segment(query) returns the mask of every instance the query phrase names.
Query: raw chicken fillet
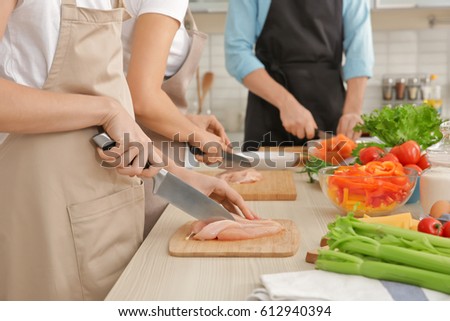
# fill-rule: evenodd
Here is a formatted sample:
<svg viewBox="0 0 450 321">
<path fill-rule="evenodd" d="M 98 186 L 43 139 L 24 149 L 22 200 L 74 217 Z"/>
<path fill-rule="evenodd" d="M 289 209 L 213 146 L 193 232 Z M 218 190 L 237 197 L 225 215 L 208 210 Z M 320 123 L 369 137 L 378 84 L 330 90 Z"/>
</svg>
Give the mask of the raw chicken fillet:
<svg viewBox="0 0 450 321">
<path fill-rule="evenodd" d="M 200 221 L 194 222 L 191 227 L 191 234 L 194 235 L 192 239 L 199 240 L 211 240 L 216 239 L 224 241 L 230 241 L 251 239 L 274 235 L 285 229 L 280 223 L 269 219 L 247 220 L 237 215 L 231 214 L 235 217 L 235 221 L 227 220 L 222 220 L 210 222 Z"/>
<path fill-rule="evenodd" d="M 241 170 L 237 170 L 239 171 L 233 170 L 225 171 L 217 175 L 217 177 L 224 180 L 230 184 L 243 184 L 254 183 L 259 181 L 262 180 L 263 176 L 261 173 L 252 168 L 248 168 L 250 169 Z"/>
</svg>

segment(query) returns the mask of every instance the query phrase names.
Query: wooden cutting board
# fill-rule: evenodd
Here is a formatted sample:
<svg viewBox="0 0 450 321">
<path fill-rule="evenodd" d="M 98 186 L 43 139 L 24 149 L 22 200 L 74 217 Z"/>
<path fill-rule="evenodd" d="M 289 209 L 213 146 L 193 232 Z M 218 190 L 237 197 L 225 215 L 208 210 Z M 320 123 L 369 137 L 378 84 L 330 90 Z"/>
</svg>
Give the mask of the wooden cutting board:
<svg viewBox="0 0 450 321">
<path fill-rule="evenodd" d="M 295 153 L 299 155 L 299 160 L 296 166 L 300 167 L 304 166 L 307 156 L 307 152 L 308 148 L 305 146 L 292 146 L 272 147 L 267 147 L 263 146 L 259 148 L 259 151 L 267 151 L 272 152 L 279 153 L 282 151 L 286 153 Z"/>
<path fill-rule="evenodd" d="M 263 170 L 259 172 L 263 175 L 263 179 L 259 182 L 243 184 L 230 184 L 230 186 L 236 190 L 246 201 L 283 200 L 296 200 L 297 196 L 297 193 L 292 171 L 286 170 L 279 170 L 269 171 Z M 217 175 L 221 171 L 216 171 L 212 172 L 203 172 L 204 174 L 213 175 Z"/>
<path fill-rule="evenodd" d="M 287 257 L 292 256 L 297 252 L 299 245 L 299 232 L 294 222 L 290 220 L 276 220 L 284 226 L 285 230 L 275 235 L 267 237 L 262 237 L 249 240 L 233 241 L 226 241 L 212 240 L 202 241 L 190 239 L 186 239 L 190 232 L 192 221 L 187 223 L 179 228 L 172 237 L 169 242 L 169 254 L 173 256 L 182 257 Z"/>
</svg>

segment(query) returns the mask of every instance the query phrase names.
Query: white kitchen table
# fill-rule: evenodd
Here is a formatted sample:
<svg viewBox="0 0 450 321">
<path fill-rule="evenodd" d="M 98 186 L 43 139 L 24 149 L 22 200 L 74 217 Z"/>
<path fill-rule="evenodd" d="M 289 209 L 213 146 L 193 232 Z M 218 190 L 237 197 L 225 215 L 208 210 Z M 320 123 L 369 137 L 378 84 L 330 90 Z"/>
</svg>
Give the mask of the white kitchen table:
<svg viewBox="0 0 450 321">
<path fill-rule="evenodd" d="M 225 301 L 245 300 L 254 289 L 260 286 L 260 275 L 265 274 L 315 269 L 313 265 L 305 262 L 306 251 L 318 248 L 321 239 L 327 231 L 327 224 L 334 220 L 338 212 L 323 194 L 318 183 L 309 184 L 306 174 L 294 173 L 298 196 L 295 201 L 262 201 L 248 202 L 249 206 L 263 218 L 284 219 L 289 219 L 295 222 L 300 234 L 300 246 L 298 251 L 293 257 L 257 258 L 233 257 L 174 257 L 169 255 L 168 248 L 169 240 L 178 228 L 185 223 L 195 219 L 174 207 L 169 205 L 139 249 L 115 285 L 107 296 L 106 300 L 156 300 L 173 301 L 196 300 L 205 301 L 212 300 Z M 395 213 L 410 212 L 416 217 L 420 215 L 422 211 L 419 204 L 413 204 L 398 208 Z"/>
</svg>

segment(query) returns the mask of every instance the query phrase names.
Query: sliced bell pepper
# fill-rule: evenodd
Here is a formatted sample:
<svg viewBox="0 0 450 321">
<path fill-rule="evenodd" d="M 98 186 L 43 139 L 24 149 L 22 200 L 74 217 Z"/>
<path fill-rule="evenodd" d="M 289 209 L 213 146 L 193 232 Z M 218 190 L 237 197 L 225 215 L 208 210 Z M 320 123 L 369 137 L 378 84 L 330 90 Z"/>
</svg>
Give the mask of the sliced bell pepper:
<svg viewBox="0 0 450 321">
<path fill-rule="evenodd" d="M 333 176 L 328 177 L 328 181 L 329 195 L 331 200 L 348 211 L 355 211 L 355 206 L 357 211 L 362 212 L 385 211 L 393 208 L 399 203 L 404 202 L 414 185 L 410 181 L 401 164 L 390 161 L 374 161 L 363 165 L 341 166 L 336 169 Z"/>
</svg>

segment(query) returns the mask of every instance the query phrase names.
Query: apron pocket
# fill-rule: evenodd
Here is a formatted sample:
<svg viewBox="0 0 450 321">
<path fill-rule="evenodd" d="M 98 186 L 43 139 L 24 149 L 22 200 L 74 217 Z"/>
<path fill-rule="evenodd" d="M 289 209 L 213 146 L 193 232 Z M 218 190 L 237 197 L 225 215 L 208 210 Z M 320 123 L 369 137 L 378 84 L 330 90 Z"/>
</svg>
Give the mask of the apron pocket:
<svg viewBox="0 0 450 321">
<path fill-rule="evenodd" d="M 139 186 L 134 186 L 104 197 L 83 203 L 72 205 L 68 207 L 78 264 L 78 267 L 84 300 L 103 300 L 135 253 L 143 240 L 144 212 L 144 190 L 142 182 Z"/>
</svg>

